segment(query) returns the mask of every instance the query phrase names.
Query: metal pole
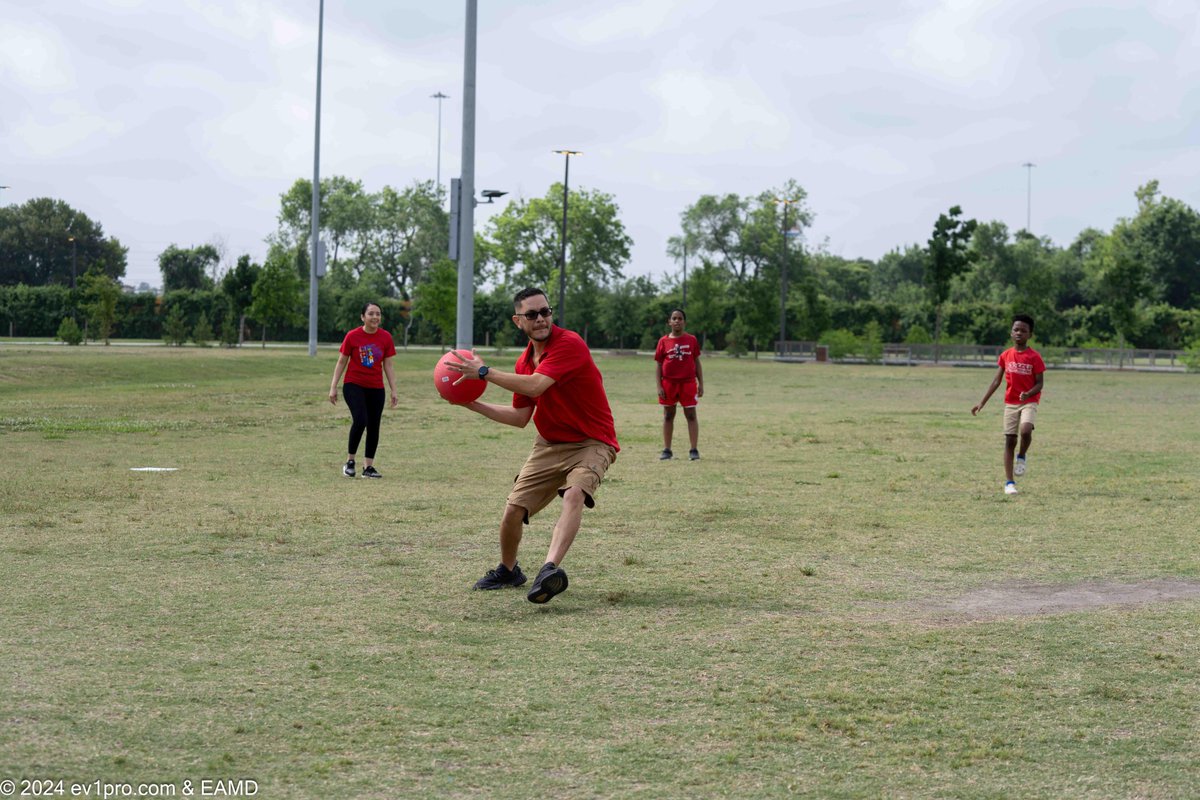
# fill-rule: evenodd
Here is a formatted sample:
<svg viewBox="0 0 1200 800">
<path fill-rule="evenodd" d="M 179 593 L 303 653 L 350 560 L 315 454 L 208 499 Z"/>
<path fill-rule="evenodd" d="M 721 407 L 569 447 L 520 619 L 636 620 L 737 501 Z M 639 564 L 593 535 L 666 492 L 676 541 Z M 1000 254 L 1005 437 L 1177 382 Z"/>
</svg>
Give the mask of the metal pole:
<svg viewBox="0 0 1200 800">
<path fill-rule="evenodd" d="M 562 227 L 560 241 L 560 268 L 559 297 L 556 312 L 557 323 L 562 327 L 567 327 L 565 311 L 566 276 L 567 267 L 566 254 L 568 231 L 569 173 L 569 160 L 572 155 L 580 155 L 582 151 L 576 151 L 564 149 L 552 151 L 565 156 L 563 191 L 563 208 Z"/>
<path fill-rule="evenodd" d="M 687 243 L 685 238 L 683 245 L 683 271 L 682 294 L 682 306 L 684 311 L 686 312 L 687 300 Z"/>
<path fill-rule="evenodd" d="M 565 312 L 566 270 L 566 252 L 568 232 L 569 174 L 570 153 L 566 153 L 564 174 L 562 231 L 560 241 L 560 266 L 559 299 L 557 314 L 559 325 L 567 327 Z"/>
<path fill-rule="evenodd" d="M 442 125 L 442 101 L 449 98 L 447 95 L 439 91 L 430 97 L 438 100 L 437 151 L 436 184 L 440 203 L 441 197 L 440 169 L 441 163 Z"/>
<path fill-rule="evenodd" d="M 463 115 L 461 193 L 459 224 L 459 246 L 456 349 L 471 349 L 473 342 L 473 284 L 474 252 L 475 164 L 476 49 L 477 31 L 477 0 L 466 0 L 466 20 L 463 89 Z"/>
<path fill-rule="evenodd" d="M 72 289 L 76 288 L 77 274 L 77 242 L 75 237 L 69 237 L 72 245 L 72 278 L 71 287 Z"/>
<path fill-rule="evenodd" d="M 319 164 L 320 142 L 321 88 L 323 43 L 323 12 L 324 0 L 319 1 L 319 18 L 314 142 L 314 165 L 312 186 L 310 280 L 309 289 L 308 354 L 315 357 L 317 350 L 317 329 L 318 283 L 317 275 L 319 236 L 320 200 L 320 175 Z"/>
<path fill-rule="evenodd" d="M 1023 165 L 1027 170 L 1027 216 L 1026 231 L 1032 234 L 1031 225 L 1031 185 L 1032 169 L 1037 165 L 1031 162 L 1027 162 Z"/>
<path fill-rule="evenodd" d="M 786 305 L 788 261 L 788 210 L 792 201 L 784 200 L 783 226 L 782 233 L 783 255 L 781 267 L 780 323 L 780 347 L 781 351 L 786 348 Z"/>
</svg>

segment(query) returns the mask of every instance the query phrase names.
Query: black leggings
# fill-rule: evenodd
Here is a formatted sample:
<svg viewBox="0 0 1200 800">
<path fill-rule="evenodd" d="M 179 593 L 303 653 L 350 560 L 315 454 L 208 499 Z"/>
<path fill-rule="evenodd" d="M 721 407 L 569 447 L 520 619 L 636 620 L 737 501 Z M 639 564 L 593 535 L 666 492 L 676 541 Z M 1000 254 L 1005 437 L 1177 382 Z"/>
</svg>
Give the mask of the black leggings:
<svg viewBox="0 0 1200 800">
<path fill-rule="evenodd" d="M 364 430 L 366 431 L 365 458 L 373 460 L 378 443 L 381 419 L 385 403 L 386 395 L 384 388 L 368 388 L 348 382 L 343 384 L 343 395 L 353 420 L 349 435 L 348 454 L 356 454 Z"/>
</svg>

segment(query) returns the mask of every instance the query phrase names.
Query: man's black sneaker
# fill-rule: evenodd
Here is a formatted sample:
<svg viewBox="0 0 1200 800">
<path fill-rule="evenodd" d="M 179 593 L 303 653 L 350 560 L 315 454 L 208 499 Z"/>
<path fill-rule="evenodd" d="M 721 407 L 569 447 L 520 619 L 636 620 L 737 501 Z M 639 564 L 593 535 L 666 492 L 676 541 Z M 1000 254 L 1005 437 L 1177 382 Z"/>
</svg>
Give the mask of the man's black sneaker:
<svg viewBox="0 0 1200 800">
<path fill-rule="evenodd" d="M 352 459 L 346 462 L 343 468 L 343 474 L 348 477 L 355 477 L 355 461 Z"/>
<path fill-rule="evenodd" d="M 528 579 L 517 564 L 510 570 L 501 563 L 494 569 L 490 570 L 474 584 L 474 590 L 494 590 L 509 587 L 518 587 L 524 584 Z"/>
<path fill-rule="evenodd" d="M 664 449 L 660 455 L 660 460 L 668 460 L 672 459 L 673 455 L 672 451 L 668 448 L 669 449 Z"/>
<path fill-rule="evenodd" d="M 700 459 L 700 455 L 697 449 L 691 449 L 689 452 L 689 459 L 694 461 Z"/>
<path fill-rule="evenodd" d="M 551 562 L 546 562 L 540 570 L 534 583 L 527 596 L 530 602 L 541 604 L 548 602 L 552 597 L 566 590 L 568 586 L 568 578 L 565 570 Z"/>
<path fill-rule="evenodd" d="M 361 477 L 364 478 L 380 478 L 383 476 L 372 466 L 366 466 L 362 472 Z"/>
</svg>

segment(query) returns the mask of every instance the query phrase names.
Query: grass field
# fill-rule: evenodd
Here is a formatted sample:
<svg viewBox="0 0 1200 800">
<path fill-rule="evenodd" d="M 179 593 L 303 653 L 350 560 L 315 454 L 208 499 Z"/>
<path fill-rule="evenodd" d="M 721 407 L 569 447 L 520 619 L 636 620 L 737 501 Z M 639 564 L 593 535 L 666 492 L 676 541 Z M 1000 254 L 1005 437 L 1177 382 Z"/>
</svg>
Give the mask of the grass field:
<svg viewBox="0 0 1200 800">
<path fill-rule="evenodd" d="M 0 361 L 0 777 L 143 783 L 254 779 L 263 798 L 513 797 L 1190 798 L 1200 795 L 1200 430 L 1196 376 L 1051 371 L 1021 495 L 1002 495 L 1000 398 L 971 418 L 991 370 L 797 365 L 714 358 L 706 362 L 700 462 L 659 462 L 660 424 L 649 357 L 600 357 L 623 448 L 569 557 L 570 591 L 540 607 L 516 591 L 470 593 L 470 584 L 497 561 L 496 527 L 509 483 L 527 453 L 534 429 L 508 429 L 436 400 L 430 378 L 436 352 L 398 355 L 399 409 L 386 412 L 376 482 L 341 478 L 348 413 L 325 400 L 334 352 L 310 359 L 299 351 L 3 347 Z M 530 525 L 521 555 L 527 572 L 541 563 L 557 503 Z M 137 466 L 178 467 L 175 473 L 130 472 Z M 687 450 L 680 416 L 675 450 Z M 488 360 L 511 366 L 514 351 Z"/>
</svg>

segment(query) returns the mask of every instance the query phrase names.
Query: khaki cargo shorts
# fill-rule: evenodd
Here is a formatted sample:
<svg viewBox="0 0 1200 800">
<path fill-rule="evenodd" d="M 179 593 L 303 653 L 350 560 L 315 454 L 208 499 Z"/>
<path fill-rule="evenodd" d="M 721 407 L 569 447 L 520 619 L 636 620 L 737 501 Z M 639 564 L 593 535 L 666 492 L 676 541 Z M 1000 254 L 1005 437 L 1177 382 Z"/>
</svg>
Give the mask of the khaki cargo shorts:
<svg viewBox="0 0 1200 800">
<path fill-rule="evenodd" d="M 616 451 L 612 446 L 592 439 L 571 443 L 550 443 L 538 435 L 533 449 L 515 480 L 507 502 L 525 509 L 524 523 L 528 524 L 530 518 L 545 507 L 557 496 L 562 496 L 568 488 L 579 487 L 585 494 L 585 506 L 592 509 L 595 505 L 594 496 L 609 466 L 615 461 Z"/>
<path fill-rule="evenodd" d="M 1038 408 L 1038 403 L 1028 403 L 1019 405 L 1005 404 L 1004 413 L 1004 435 L 1018 435 L 1021 425 L 1028 423 L 1032 429 L 1035 425 Z"/>
</svg>

